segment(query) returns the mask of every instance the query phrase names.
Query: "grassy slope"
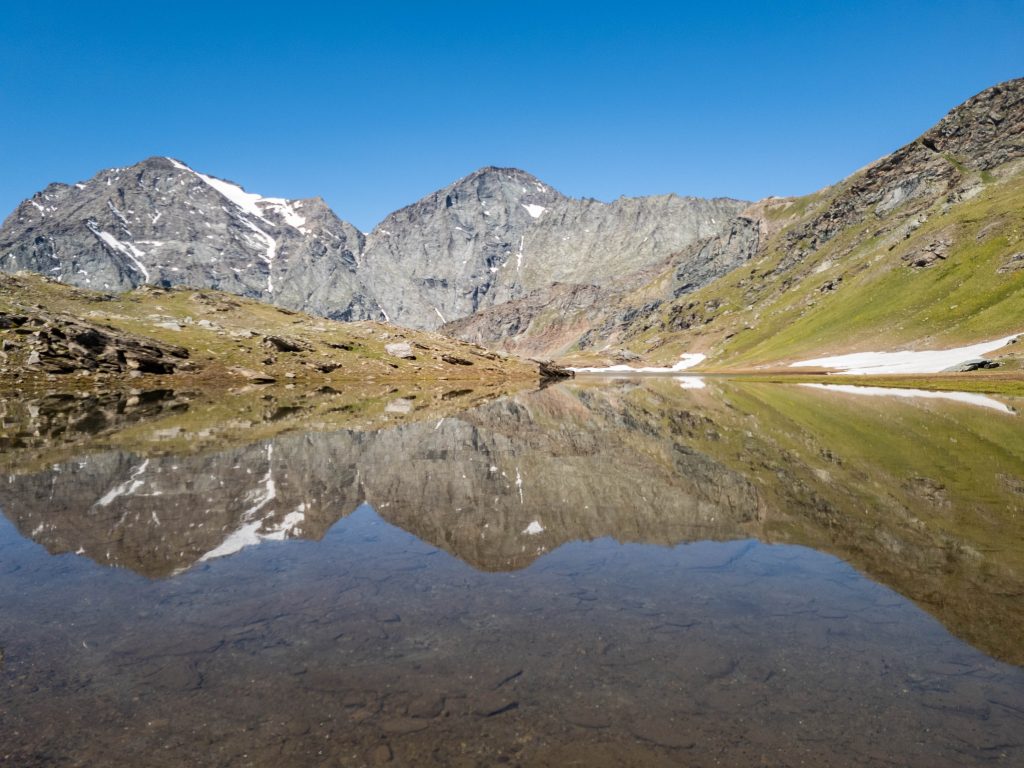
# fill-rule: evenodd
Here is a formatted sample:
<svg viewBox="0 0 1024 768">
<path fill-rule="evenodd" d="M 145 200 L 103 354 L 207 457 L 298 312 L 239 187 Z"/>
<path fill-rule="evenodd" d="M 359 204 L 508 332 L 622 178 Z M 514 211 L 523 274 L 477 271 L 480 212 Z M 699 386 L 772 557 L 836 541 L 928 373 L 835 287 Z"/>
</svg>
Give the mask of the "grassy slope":
<svg viewBox="0 0 1024 768">
<path fill-rule="evenodd" d="M 1024 270 L 996 273 L 1009 256 L 1024 249 L 1024 174 L 1010 167 L 1001 174 L 985 173 L 980 192 L 971 200 L 947 207 L 942 199 L 932 205 L 929 219 L 905 240 L 893 234 L 876 235 L 887 223 L 896 228 L 903 213 L 898 209 L 880 221 L 872 216 L 850 227 L 789 269 L 776 270 L 787 255 L 785 235 L 820 212 L 829 201 L 856 178 L 769 212 L 769 219 L 793 219 L 770 239 L 762 257 L 685 298 L 711 321 L 677 333 L 665 330 L 680 302 L 663 311 L 659 326 L 643 333 L 629 345 L 645 352 L 658 345 L 649 356 L 668 362 L 689 349 L 709 352 L 708 367 L 739 368 L 804 359 L 827 354 L 892 349 L 904 344 L 941 347 L 958 345 L 1024 331 Z M 932 242 L 940 236 L 952 240 L 948 259 L 924 268 L 912 268 L 900 257 Z M 841 276 L 842 281 L 834 291 L 822 292 L 822 285 Z M 719 308 L 705 311 L 709 303 Z"/>
<path fill-rule="evenodd" d="M 131 385 L 170 385 L 170 381 L 219 385 L 245 381 L 232 369 L 243 368 L 272 375 L 279 381 L 306 385 L 381 380 L 472 380 L 537 379 L 536 366 L 516 359 L 491 355 L 478 347 L 428 332 L 419 332 L 375 322 L 341 323 L 284 310 L 274 306 L 210 290 L 148 288 L 117 295 L 106 295 L 65 286 L 36 276 L 23 274 L 16 276 L 0 275 L 0 312 L 32 314 L 36 308 L 188 348 L 197 372 L 159 376 L 145 375 Z M 96 377 L 48 376 L 24 368 L 24 339 L 12 330 L 0 330 L 0 339 L 9 345 L 4 373 L 0 373 L 0 386 L 27 388 L 65 387 L 89 388 Z M 278 352 L 266 344 L 264 335 L 276 335 L 303 342 L 310 349 L 299 352 Z M 416 345 L 416 360 L 399 359 L 386 354 L 385 345 L 400 340 Z M 326 362 L 341 366 L 328 374 L 315 370 L 312 365 Z M 473 365 L 458 365 L 442 360 L 444 354 L 470 361 Z M 160 325 L 176 322 L 180 331 Z M 116 384 L 119 380 L 106 377 L 104 385 Z"/>
</svg>

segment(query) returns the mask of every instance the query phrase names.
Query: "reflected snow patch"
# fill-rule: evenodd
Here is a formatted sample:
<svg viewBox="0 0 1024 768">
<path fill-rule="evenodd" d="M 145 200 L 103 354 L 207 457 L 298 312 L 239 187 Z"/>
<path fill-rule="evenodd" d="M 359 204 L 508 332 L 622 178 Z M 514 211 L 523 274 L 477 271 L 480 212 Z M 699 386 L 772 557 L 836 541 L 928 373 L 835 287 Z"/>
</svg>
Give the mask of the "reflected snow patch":
<svg viewBox="0 0 1024 768">
<path fill-rule="evenodd" d="M 838 385 L 811 383 L 803 383 L 798 386 L 822 389 L 866 396 L 889 396 L 893 397 L 949 400 L 992 409 L 1011 414 L 1015 414 L 1015 410 L 995 399 L 985 395 L 973 393 L 932 391 L 916 389 L 893 388 L 852 385 Z"/>
</svg>

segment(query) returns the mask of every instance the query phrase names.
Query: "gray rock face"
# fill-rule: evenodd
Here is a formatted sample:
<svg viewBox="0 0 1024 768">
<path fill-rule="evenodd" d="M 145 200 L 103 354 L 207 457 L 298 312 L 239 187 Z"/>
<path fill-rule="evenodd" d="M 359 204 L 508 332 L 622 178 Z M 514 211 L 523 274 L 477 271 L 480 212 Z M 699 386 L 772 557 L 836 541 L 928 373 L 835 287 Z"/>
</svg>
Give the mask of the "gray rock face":
<svg viewBox="0 0 1024 768">
<path fill-rule="evenodd" d="M 170 158 L 151 158 L 131 167 L 104 170 L 88 181 L 72 185 L 53 184 L 20 205 L 0 228 L 0 268 L 9 272 L 25 270 L 43 273 L 69 284 L 99 290 L 124 291 L 145 283 L 208 287 L 341 319 L 380 319 L 380 313 L 356 274 L 356 262 L 364 237 L 355 227 L 338 219 L 320 198 L 292 201 L 247 193 L 235 185 L 197 172 Z"/>
<path fill-rule="evenodd" d="M 516 299 L 479 310 L 471 315 L 442 326 L 442 332 L 457 338 L 527 356 L 559 356 L 574 348 L 583 350 L 609 347 L 621 340 L 623 332 L 638 321 L 654 322 L 656 311 L 662 304 L 698 289 L 747 262 L 756 254 L 760 240 L 760 218 L 748 210 L 723 221 L 718 234 L 692 242 L 660 264 L 649 265 L 631 274 L 623 274 L 600 285 L 559 283 L 538 289 Z M 644 285 L 646 289 L 634 296 L 630 292 Z"/>
<path fill-rule="evenodd" d="M 321 199 L 294 200 L 261 197 L 229 182 L 202 174 L 171 158 L 151 158 L 132 167 L 103 171 L 89 181 L 72 185 L 54 184 L 20 205 L 0 230 L 0 269 L 37 271 L 73 285 L 120 292 L 144 284 L 210 287 L 341 320 L 384 319 L 413 328 L 436 329 L 444 323 L 561 284 L 596 286 L 637 284 L 637 278 L 665 265 L 672 255 L 730 234 L 745 203 L 727 199 L 704 200 L 673 195 L 620 199 L 610 203 L 568 198 L 521 170 L 484 168 L 387 217 L 368 237 L 336 217 Z"/>
<path fill-rule="evenodd" d="M 673 195 L 620 199 L 608 204 L 594 200 L 568 198 L 527 173 L 516 169 L 484 168 L 387 217 L 368 237 L 360 269 L 392 322 L 431 330 L 447 322 L 560 283 L 604 285 L 649 267 L 696 242 L 728 231 L 732 219 L 748 204 L 730 199 L 704 200 Z"/>
</svg>

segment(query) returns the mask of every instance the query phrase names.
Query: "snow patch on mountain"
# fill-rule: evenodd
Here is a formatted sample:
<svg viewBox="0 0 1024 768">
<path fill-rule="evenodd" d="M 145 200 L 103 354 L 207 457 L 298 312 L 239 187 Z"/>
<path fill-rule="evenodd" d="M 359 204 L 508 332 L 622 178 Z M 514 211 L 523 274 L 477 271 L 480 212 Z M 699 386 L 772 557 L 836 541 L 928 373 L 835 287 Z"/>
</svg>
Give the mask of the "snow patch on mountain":
<svg viewBox="0 0 1024 768">
<path fill-rule="evenodd" d="M 119 240 L 108 232 L 101 230 L 94 220 L 87 220 L 86 227 L 111 250 L 125 257 L 130 263 L 143 277 L 143 282 L 150 282 L 150 274 L 140 259 L 146 255 L 133 245 Z"/>
<path fill-rule="evenodd" d="M 192 173 L 242 210 L 251 215 L 270 224 L 257 204 L 265 199 L 261 195 L 247 192 L 237 185 L 201 173 L 172 158 L 166 158 L 177 168 Z"/>
</svg>

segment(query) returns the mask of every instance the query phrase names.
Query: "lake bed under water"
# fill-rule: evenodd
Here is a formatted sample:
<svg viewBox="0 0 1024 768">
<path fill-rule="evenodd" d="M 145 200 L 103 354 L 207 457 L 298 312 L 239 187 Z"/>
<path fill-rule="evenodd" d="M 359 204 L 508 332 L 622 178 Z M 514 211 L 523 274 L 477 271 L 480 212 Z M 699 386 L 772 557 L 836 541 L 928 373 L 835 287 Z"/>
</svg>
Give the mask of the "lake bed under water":
<svg viewBox="0 0 1024 768">
<path fill-rule="evenodd" d="M 1024 432 L 1011 399 L 1003 410 L 948 400 L 871 397 L 790 386 L 664 380 L 576 382 L 518 394 L 377 429 L 293 428 L 250 442 L 238 437 L 189 451 L 158 436 L 215 430 L 216 425 L 180 422 L 189 402 L 110 425 L 95 444 L 62 426 L 49 441 L 33 441 L 32 410 L 8 416 L 9 448 L 0 502 L 0 763 L 14 765 L 280 766 L 419 765 L 1012 765 L 1024 763 Z"/>
</svg>

